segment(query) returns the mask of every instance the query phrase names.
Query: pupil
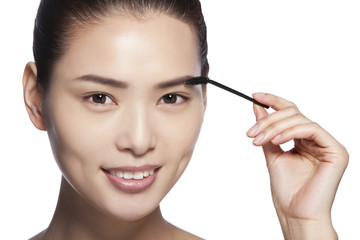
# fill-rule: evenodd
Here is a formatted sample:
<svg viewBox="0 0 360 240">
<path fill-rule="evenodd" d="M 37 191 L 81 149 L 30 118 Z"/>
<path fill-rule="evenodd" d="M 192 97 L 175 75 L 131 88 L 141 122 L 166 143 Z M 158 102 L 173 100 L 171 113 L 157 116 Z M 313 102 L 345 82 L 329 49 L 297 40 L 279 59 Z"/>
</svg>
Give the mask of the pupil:
<svg viewBox="0 0 360 240">
<path fill-rule="evenodd" d="M 164 98 L 164 102 L 167 103 L 176 103 L 177 98 L 176 95 L 170 94 L 166 95 Z"/>
<path fill-rule="evenodd" d="M 97 94 L 93 96 L 93 101 L 96 103 L 104 104 L 106 101 L 106 96 L 102 94 Z"/>
</svg>

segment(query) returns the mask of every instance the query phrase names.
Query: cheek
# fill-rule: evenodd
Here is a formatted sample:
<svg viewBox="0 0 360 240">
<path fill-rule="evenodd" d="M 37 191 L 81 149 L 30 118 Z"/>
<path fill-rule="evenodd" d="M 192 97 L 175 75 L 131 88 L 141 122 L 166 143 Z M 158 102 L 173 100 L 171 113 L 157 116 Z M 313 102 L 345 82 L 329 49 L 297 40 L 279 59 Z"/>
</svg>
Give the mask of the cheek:
<svg viewBox="0 0 360 240">
<path fill-rule="evenodd" d="M 97 115 L 84 108 L 83 103 L 77 103 L 70 97 L 66 97 L 66 94 L 62 94 L 61 97 L 54 96 L 50 106 L 53 111 L 49 111 L 48 120 L 48 132 L 54 155 L 59 166 L 65 177 L 71 182 L 76 181 L 80 181 L 85 178 L 84 176 L 94 174 L 108 160 L 118 156 L 118 151 L 116 148 L 116 143 L 124 130 L 119 129 L 123 125 L 118 123 L 122 121 L 128 122 L 128 115 L 123 112 L 119 112 L 115 115 L 113 111 Z M 152 114 L 152 129 L 149 129 L 157 140 L 155 154 L 160 158 L 171 164 L 169 166 L 169 170 L 173 176 L 177 179 L 185 169 L 189 161 L 195 146 L 201 127 L 203 120 L 204 107 L 201 98 L 197 98 L 182 110 L 176 110 L 167 112 L 154 110 Z"/>
<path fill-rule="evenodd" d="M 104 124 L 89 117 L 83 109 L 78 105 L 70 101 L 67 105 L 67 100 L 64 96 L 61 102 L 54 102 L 52 105 L 53 112 L 52 110 L 49 116 L 49 126 L 48 131 L 49 137 L 55 158 L 65 177 L 69 177 L 69 175 L 83 175 L 87 172 L 98 170 L 101 162 L 100 156 L 103 152 L 105 147 L 109 146 L 107 133 L 100 127 Z"/>
<path fill-rule="evenodd" d="M 165 116 L 159 124 L 163 130 L 161 138 L 162 138 L 161 144 L 166 152 L 168 154 L 172 154 L 169 157 L 169 161 L 171 161 L 174 168 L 176 167 L 177 174 L 180 175 L 185 169 L 189 161 L 194 149 L 197 140 L 199 135 L 203 120 L 203 116 L 204 111 L 203 106 L 200 101 L 184 113 L 165 118 Z"/>
</svg>

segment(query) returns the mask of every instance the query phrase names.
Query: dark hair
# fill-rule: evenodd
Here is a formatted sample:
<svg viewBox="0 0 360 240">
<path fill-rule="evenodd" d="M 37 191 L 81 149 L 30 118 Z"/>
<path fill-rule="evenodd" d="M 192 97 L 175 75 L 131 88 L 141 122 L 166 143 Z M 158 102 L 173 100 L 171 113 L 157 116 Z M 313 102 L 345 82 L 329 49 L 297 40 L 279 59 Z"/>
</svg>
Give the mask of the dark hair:
<svg viewBox="0 0 360 240">
<path fill-rule="evenodd" d="M 195 31 L 199 42 L 199 54 L 201 62 L 201 75 L 206 76 L 209 70 L 209 66 L 207 58 L 207 53 L 208 49 L 207 44 L 206 27 L 199 0 L 41 0 L 35 21 L 33 49 L 34 57 L 38 72 L 38 84 L 39 90 L 46 92 L 49 86 L 53 67 L 56 61 L 60 59 L 66 50 L 67 46 L 77 30 L 81 28 L 84 24 L 93 24 L 100 21 L 105 17 L 121 13 L 133 15 L 140 18 L 150 11 L 167 14 L 191 25 Z"/>
</svg>

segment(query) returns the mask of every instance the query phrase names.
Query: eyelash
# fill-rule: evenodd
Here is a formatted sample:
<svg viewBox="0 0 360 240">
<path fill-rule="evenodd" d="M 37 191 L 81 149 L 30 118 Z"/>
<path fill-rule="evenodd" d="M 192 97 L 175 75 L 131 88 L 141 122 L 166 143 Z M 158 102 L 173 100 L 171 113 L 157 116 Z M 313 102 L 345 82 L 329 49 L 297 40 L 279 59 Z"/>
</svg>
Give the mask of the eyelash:
<svg viewBox="0 0 360 240">
<path fill-rule="evenodd" d="M 92 104 L 99 106 L 109 105 L 116 104 L 113 98 L 113 97 L 108 94 L 101 92 L 95 92 L 97 93 L 92 93 L 88 95 L 84 96 L 84 100 L 89 102 Z M 180 94 L 174 93 L 168 93 L 161 97 L 159 101 L 160 104 L 172 105 L 176 105 L 181 104 L 188 101 L 189 97 L 184 96 Z M 99 102 L 94 101 L 97 98 L 102 98 L 103 101 Z M 167 97 L 172 98 L 170 99 L 166 99 Z M 166 101 L 170 101 L 171 102 L 166 102 Z M 111 101 L 110 103 L 108 102 Z"/>
<path fill-rule="evenodd" d="M 93 104 L 96 105 L 102 106 L 103 105 L 115 104 L 115 102 L 113 98 L 108 94 L 101 92 L 96 92 L 98 93 L 93 93 L 84 97 L 84 100 L 88 101 Z M 95 102 L 95 98 L 97 97 L 100 98 L 100 97 L 104 98 L 105 101 L 103 102 Z M 111 103 L 107 102 L 110 101 L 111 101 Z"/>
<path fill-rule="evenodd" d="M 179 94 L 175 93 L 169 93 L 161 97 L 160 102 L 160 104 L 175 105 L 181 104 L 188 101 L 189 99 L 189 98 Z M 172 101 L 167 103 L 165 101 L 166 96 L 167 97 L 174 97 L 175 100 L 176 101 L 175 102 L 171 102 L 174 101 L 174 100 L 171 99 L 171 100 Z M 179 97 L 180 98 L 182 99 L 181 102 L 178 102 Z"/>
</svg>

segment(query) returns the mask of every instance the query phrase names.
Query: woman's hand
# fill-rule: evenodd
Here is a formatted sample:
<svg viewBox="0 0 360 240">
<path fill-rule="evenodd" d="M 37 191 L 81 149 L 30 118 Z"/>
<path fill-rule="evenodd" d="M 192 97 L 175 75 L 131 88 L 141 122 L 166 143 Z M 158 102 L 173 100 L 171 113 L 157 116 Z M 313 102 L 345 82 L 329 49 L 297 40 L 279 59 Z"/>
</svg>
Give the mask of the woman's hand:
<svg viewBox="0 0 360 240">
<path fill-rule="evenodd" d="M 253 145 L 262 146 L 264 151 L 270 176 L 272 194 L 275 207 L 281 224 L 285 239 L 337 239 L 336 233 L 332 226 L 331 219 L 331 209 L 337 189 L 339 183 L 347 165 L 349 157 L 346 149 L 319 125 L 311 121 L 300 113 L 296 105 L 282 98 L 269 94 L 258 93 L 253 95 L 257 101 L 271 106 L 276 112 L 269 114 L 261 107 L 254 105 L 254 110 L 257 122 L 246 134 L 253 139 Z M 285 152 L 278 145 L 294 140 L 294 147 L 291 151 Z"/>
</svg>

